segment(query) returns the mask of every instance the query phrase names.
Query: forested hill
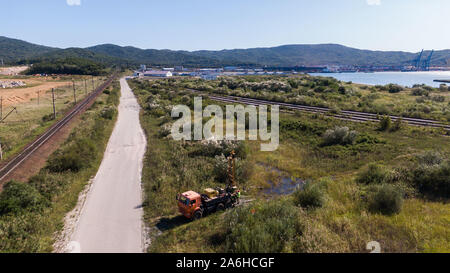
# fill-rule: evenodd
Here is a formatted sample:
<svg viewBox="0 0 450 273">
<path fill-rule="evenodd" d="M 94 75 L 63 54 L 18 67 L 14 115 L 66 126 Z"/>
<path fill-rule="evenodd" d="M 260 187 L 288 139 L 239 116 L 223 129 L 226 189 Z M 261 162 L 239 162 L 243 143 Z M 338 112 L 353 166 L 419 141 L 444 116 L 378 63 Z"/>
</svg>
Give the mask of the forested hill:
<svg viewBox="0 0 450 273">
<path fill-rule="evenodd" d="M 48 47 L 34 44 L 30 43 L 24 41 L 0 36 L 0 59 L 3 59 L 5 63 L 16 62 L 25 59 L 34 57 L 43 54 L 58 50 L 57 48 Z"/>
<path fill-rule="evenodd" d="M 286 45 L 275 47 L 225 50 L 215 51 L 208 50 L 194 51 L 184 51 L 144 49 L 129 46 L 125 47 L 110 44 L 106 44 L 85 48 L 77 48 L 61 49 L 32 44 L 19 40 L 4 37 L 0 37 L 0 56 L 6 63 L 33 62 L 43 60 L 60 60 L 66 58 L 80 58 L 108 65 L 114 64 L 119 65 L 135 65 L 140 64 L 169 66 L 182 65 L 189 67 L 196 67 L 219 66 L 238 65 L 282 67 L 293 66 L 328 65 L 354 65 L 358 66 L 375 65 L 406 65 L 416 58 L 417 53 L 394 51 L 380 51 L 362 50 L 335 44 L 301 45 Z M 435 66 L 450 66 L 450 50 L 442 50 L 434 52 L 431 64 Z M 424 54 L 425 58 L 431 52 L 427 51 Z"/>
</svg>

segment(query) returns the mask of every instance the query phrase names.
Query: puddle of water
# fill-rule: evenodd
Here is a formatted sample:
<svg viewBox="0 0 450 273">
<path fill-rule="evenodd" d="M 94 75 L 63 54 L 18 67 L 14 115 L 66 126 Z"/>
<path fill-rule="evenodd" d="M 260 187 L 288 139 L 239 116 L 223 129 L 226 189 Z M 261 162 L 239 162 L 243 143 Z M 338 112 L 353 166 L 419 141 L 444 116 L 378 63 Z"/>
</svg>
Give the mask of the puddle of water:
<svg viewBox="0 0 450 273">
<path fill-rule="evenodd" d="M 294 181 L 291 177 L 287 177 L 285 176 L 281 178 L 280 182 L 276 184 L 269 180 L 270 181 L 268 181 L 271 186 L 271 187 L 266 189 L 263 191 L 265 194 L 272 195 L 287 195 L 291 194 L 297 190 L 303 188 L 305 181 L 298 178 L 297 179 L 296 177 Z"/>
<path fill-rule="evenodd" d="M 269 195 L 287 195 L 291 194 L 297 190 L 303 188 L 305 181 L 299 178 L 293 178 L 289 176 L 283 175 L 286 173 L 275 167 L 269 166 L 262 163 L 258 164 L 262 166 L 268 171 L 274 171 L 280 175 L 280 180 L 277 184 L 270 180 L 267 181 L 271 187 L 263 190 L 263 193 Z"/>
</svg>

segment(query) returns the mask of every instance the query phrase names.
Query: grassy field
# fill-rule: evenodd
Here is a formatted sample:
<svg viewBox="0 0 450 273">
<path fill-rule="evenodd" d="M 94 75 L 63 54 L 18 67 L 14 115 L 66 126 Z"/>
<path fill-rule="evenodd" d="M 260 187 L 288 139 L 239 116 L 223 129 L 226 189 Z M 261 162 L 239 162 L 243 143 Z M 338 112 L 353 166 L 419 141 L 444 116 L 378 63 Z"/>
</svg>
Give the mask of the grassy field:
<svg viewBox="0 0 450 273">
<path fill-rule="evenodd" d="M 192 95 L 182 90 L 187 87 L 206 90 L 205 85 L 211 86 L 219 82 L 187 79 L 179 80 L 170 79 L 153 81 L 132 80 L 131 84 L 143 108 L 141 121 L 148 137 L 148 149 L 143 172 L 143 181 L 145 192 L 145 220 L 150 226 L 153 239 L 149 251 L 154 252 L 367 252 L 366 244 L 371 241 L 379 241 L 383 252 L 450 252 L 450 207 L 448 203 L 450 192 L 449 139 L 439 131 L 399 124 L 381 128 L 379 124 L 345 122 L 318 114 L 282 113 L 280 119 L 280 146 L 276 152 L 261 152 L 259 142 L 250 141 L 213 144 L 205 142 L 177 142 L 170 138 L 168 129 L 173 121 L 170 117 L 171 106 L 178 104 L 192 105 Z M 177 213 L 175 194 L 190 189 L 200 192 L 205 187 L 224 186 L 224 158 L 233 149 L 237 150 L 238 162 L 237 167 L 238 181 L 246 200 L 254 200 L 246 205 L 193 222 L 186 220 Z M 398 93 L 379 91 L 381 97 L 388 102 L 390 96 L 396 96 L 399 108 L 418 103 L 410 100 L 410 95 L 405 91 Z M 277 189 L 290 186 L 285 181 L 298 181 L 300 189 L 290 194 L 277 194 Z M 443 111 L 433 114 L 436 119 L 445 120 L 447 106 L 443 105 Z M 271 91 L 274 95 L 291 96 L 290 91 L 280 92 Z M 338 83 L 359 90 L 360 86 L 347 83 Z M 354 101 L 341 94 L 343 103 Z M 252 78 L 248 82 L 267 80 Z M 212 103 L 204 100 L 204 106 Z"/>
<path fill-rule="evenodd" d="M 77 203 L 79 193 L 83 190 L 88 181 L 95 175 L 100 164 L 110 135 L 114 126 L 117 114 L 117 106 L 119 102 L 120 90 L 119 82 L 117 81 L 103 93 L 99 96 L 94 104 L 82 115 L 79 123 L 65 142 L 48 160 L 46 167 L 26 183 L 12 181 L 5 184 L 3 190 L 0 194 L 0 252 L 51 252 L 55 234 L 63 227 L 63 218 Z M 46 113 L 37 111 L 31 116 L 38 120 Z M 61 89 L 60 103 L 64 100 L 64 94 Z"/>
<path fill-rule="evenodd" d="M 3 159 L 6 160 L 21 150 L 24 146 L 46 130 L 50 126 L 56 121 L 53 118 L 53 111 L 51 90 L 43 89 L 40 93 L 40 97 L 38 102 L 37 94 L 33 93 L 31 98 L 22 102 L 14 103 L 7 105 L 4 104 L 3 111 L 3 118 L 16 106 L 17 111 L 13 111 L 0 125 L 0 142 L 2 146 L 3 154 Z M 57 119 L 63 117 L 65 112 L 71 108 L 74 104 L 73 88 L 72 83 L 55 89 L 55 106 L 57 114 Z M 83 99 L 88 93 L 92 91 L 92 85 L 98 86 L 105 81 L 106 77 L 94 77 L 94 84 L 91 77 L 83 78 L 79 76 L 74 77 L 77 102 Z M 47 82 L 35 77 L 27 76 L 21 76 L 36 82 L 34 86 L 38 86 Z M 50 80 L 53 82 L 70 82 L 72 78 L 67 76 L 57 78 Z M 20 95 L 25 88 L 30 88 L 30 86 L 14 90 Z M 13 89 L 1 89 L 0 94 L 1 97 L 3 91 L 10 91 Z M 87 94 L 85 88 L 84 79 L 87 79 Z"/>
<path fill-rule="evenodd" d="M 371 86 L 346 82 L 340 82 L 333 78 L 319 77 L 314 77 L 307 75 L 289 77 L 271 76 L 250 76 L 221 78 L 214 81 L 188 80 L 179 80 L 176 85 L 179 88 L 191 88 L 214 93 L 272 100 L 297 104 L 326 107 L 330 108 L 337 113 L 341 110 L 352 110 L 375 113 L 380 115 L 389 114 L 407 117 L 428 118 L 450 122 L 450 91 L 448 86 L 444 85 L 440 88 L 434 88 L 423 85 L 418 85 L 412 88 L 408 88 L 396 85 Z"/>
</svg>

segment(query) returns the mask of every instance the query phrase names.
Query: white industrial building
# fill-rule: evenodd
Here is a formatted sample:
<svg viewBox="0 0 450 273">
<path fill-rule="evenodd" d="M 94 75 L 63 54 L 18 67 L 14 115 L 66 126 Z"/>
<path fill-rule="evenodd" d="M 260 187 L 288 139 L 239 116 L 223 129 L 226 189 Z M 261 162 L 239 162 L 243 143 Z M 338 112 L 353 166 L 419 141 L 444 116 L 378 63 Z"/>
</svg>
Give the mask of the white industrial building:
<svg viewBox="0 0 450 273">
<path fill-rule="evenodd" d="M 150 77 L 172 77 L 173 75 L 171 71 L 166 71 L 150 70 L 152 71 L 147 71 L 143 72 L 143 76 Z"/>
</svg>

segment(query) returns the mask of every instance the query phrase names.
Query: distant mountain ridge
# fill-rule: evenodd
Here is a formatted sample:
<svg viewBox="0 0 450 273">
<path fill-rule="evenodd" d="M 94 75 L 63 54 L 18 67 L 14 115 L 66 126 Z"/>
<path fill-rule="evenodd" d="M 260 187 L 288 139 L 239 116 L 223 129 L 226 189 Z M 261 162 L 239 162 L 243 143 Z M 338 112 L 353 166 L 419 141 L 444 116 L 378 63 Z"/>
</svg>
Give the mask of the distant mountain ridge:
<svg viewBox="0 0 450 273">
<path fill-rule="evenodd" d="M 215 51 L 209 50 L 190 51 L 172 50 L 140 49 L 129 45 L 124 47 L 111 44 L 105 44 L 84 48 L 74 48 L 62 49 L 38 45 L 15 39 L 0 36 L 0 57 L 7 63 L 30 62 L 37 62 L 43 59 L 47 60 L 69 58 L 80 58 L 105 64 L 135 65 L 140 64 L 168 66 L 181 65 L 192 67 L 223 66 L 261 66 L 280 67 L 330 65 L 352 65 L 356 66 L 383 65 L 387 66 L 408 64 L 417 57 L 417 53 L 394 51 L 377 51 L 357 49 L 336 44 L 324 44 L 310 45 L 306 44 L 292 45 L 285 45 L 274 47 L 224 50 Z M 450 50 L 435 51 L 431 63 L 435 66 L 450 66 Z M 424 52 L 425 57 L 431 52 Z"/>
<path fill-rule="evenodd" d="M 57 48 L 47 47 L 26 42 L 21 40 L 4 37 L 0 36 L 0 59 L 2 59 L 6 62 L 14 62 L 18 60 L 24 59 L 31 58 L 38 55 L 56 51 L 59 49 Z"/>
</svg>

